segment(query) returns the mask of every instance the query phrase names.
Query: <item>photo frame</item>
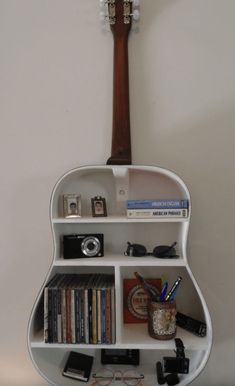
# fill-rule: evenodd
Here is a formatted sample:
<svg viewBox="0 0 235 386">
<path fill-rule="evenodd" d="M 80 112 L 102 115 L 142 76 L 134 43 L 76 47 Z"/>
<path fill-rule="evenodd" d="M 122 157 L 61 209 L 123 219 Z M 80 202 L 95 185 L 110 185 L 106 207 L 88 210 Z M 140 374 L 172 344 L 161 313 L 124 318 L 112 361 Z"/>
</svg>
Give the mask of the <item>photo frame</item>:
<svg viewBox="0 0 235 386">
<path fill-rule="evenodd" d="M 67 218 L 72 218 L 81 217 L 81 195 L 77 194 L 64 194 L 63 197 L 63 203 L 64 217 Z"/>
<path fill-rule="evenodd" d="M 92 198 L 91 197 L 92 211 L 92 216 L 95 217 L 105 217 L 107 216 L 106 199 L 100 196 L 96 196 Z"/>
</svg>

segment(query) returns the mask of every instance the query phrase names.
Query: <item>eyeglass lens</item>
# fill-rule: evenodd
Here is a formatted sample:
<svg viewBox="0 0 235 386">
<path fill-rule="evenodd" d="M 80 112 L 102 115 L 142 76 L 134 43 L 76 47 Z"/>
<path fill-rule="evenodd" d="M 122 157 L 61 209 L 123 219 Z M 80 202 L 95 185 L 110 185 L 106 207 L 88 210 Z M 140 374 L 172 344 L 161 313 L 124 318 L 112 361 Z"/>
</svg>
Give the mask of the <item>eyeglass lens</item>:
<svg viewBox="0 0 235 386">
<path fill-rule="evenodd" d="M 95 374 L 93 376 L 97 384 L 101 386 L 107 386 L 111 384 L 113 380 L 119 381 L 123 381 L 127 386 L 134 386 L 138 385 L 140 381 L 144 378 L 144 376 L 139 374 L 136 372 L 131 370 L 127 371 L 122 374 L 122 373 L 118 371 L 114 372 L 108 369 L 101 369 Z"/>
<path fill-rule="evenodd" d="M 130 370 L 131 371 L 125 371 L 127 372 L 123 373 L 123 381 L 124 381 L 126 385 L 130 386 L 134 386 L 138 385 L 138 384 L 143 377 L 143 376 L 134 371 Z"/>
<path fill-rule="evenodd" d="M 103 386 L 107 386 L 111 384 L 113 380 L 114 375 L 113 372 L 107 369 L 102 369 L 98 371 L 97 372 L 93 377 L 95 378 L 95 379 L 98 385 Z"/>
</svg>

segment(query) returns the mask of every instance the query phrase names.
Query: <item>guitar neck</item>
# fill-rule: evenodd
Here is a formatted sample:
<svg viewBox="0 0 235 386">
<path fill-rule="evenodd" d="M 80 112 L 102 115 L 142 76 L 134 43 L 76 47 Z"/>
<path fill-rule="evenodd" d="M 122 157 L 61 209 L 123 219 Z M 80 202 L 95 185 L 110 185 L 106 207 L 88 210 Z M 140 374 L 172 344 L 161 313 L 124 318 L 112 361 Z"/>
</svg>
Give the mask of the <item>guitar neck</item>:
<svg viewBox="0 0 235 386">
<path fill-rule="evenodd" d="M 113 76 L 113 116 L 112 139 L 111 157 L 107 160 L 107 164 L 119 165 L 128 165 L 132 164 L 131 153 L 130 115 L 129 100 L 129 81 L 128 58 L 128 38 L 131 26 L 131 17 L 130 15 L 132 8 L 131 2 L 126 2 L 122 0 L 116 0 L 113 5 L 109 5 L 109 10 L 111 21 L 111 29 L 113 33 L 114 41 L 114 53 Z"/>
<path fill-rule="evenodd" d="M 129 96 L 129 85 L 128 62 L 128 44 L 126 39 L 122 38 L 114 38 L 114 63 L 113 86 L 113 116 L 112 139 L 112 145 L 111 156 L 107 162 L 109 164 L 131 164 L 131 146 L 130 123 Z"/>
</svg>

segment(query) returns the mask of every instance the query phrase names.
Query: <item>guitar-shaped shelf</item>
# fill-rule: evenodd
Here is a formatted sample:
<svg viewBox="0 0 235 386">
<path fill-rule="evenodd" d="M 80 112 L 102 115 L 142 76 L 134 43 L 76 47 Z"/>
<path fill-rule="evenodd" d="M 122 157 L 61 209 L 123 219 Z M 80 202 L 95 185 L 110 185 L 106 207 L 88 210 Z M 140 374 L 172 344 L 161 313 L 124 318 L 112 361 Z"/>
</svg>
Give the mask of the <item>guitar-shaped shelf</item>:
<svg viewBox="0 0 235 386">
<path fill-rule="evenodd" d="M 30 318 L 28 330 L 28 346 L 32 361 L 39 373 L 51 384 L 58 386 L 74 386 L 74 380 L 61 376 L 69 351 L 75 351 L 94 356 L 93 372 L 101 367 L 100 358 L 101 348 L 124 349 L 140 349 L 140 364 L 137 371 L 145 375 L 144 386 L 156 385 L 156 362 L 161 361 L 163 356 L 174 356 L 175 343 L 174 339 L 162 341 L 151 338 L 148 333 L 146 323 L 129 324 L 123 322 L 123 279 L 132 278 L 135 270 L 145 277 L 152 278 L 166 277 L 168 281 L 173 283 L 178 276 L 182 276 L 182 283 L 177 293 L 177 310 L 198 320 L 205 321 L 207 329 L 206 336 L 200 337 L 177 326 L 177 337 L 181 338 L 185 347 L 185 354 L 190 360 L 189 374 L 180 374 L 180 386 L 188 385 L 200 374 L 207 362 L 212 344 L 212 330 L 211 321 L 207 306 L 199 287 L 189 267 L 187 255 L 187 241 L 191 212 L 190 194 L 184 182 L 173 172 L 157 166 L 143 166 L 131 165 L 128 82 L 127 39 L 131 24 L 132 2 L 118 0 L 107 3 L 110 21 L 114 36 L 114 98 L 112 155 L 108 161 L 108 165 L 79 167 L 68 172 L 58 181 L 52 193 L 50 205 L 50 216 L 54 245 L 54 256 L 49 272 L 35 302 Z M 45 343 L 44 290 L 50 279 L 59 273 L 88 274 L 100 273 L 113 275 L 115 283 L 115 305 L 112 311 L 114 316 L 115 338 L 111 344 L 71 343 Z M 188 212 L 185 218 L 128 218 L 126 214 L 126 200 L 152 199 L 188 199 Z M 73 259 L 65 259 L 62 252 L 61 243 L 62 236 L 72 234 L 104 234 L 104 256 Z M 149 251 L 157 245 L 169 245 L 176 240 L 178 258 L 157 258 L 152 256 L 136 257 L 124 255 L 128 241 L 145 245 Z M 65 218 L 63 212 L 63 196 L 72 193 L 81 194 L 81 218 Z M 92 217 L 91 198 L 96 195 L 105 197 L 107 206 L 107 217 Z M 78 386 L 85 383 L 77 381 Z M 120 365 L 117 369 L 124 369 Z M 91 377 L 89 384 L 93 382 Z"/>
</svg>

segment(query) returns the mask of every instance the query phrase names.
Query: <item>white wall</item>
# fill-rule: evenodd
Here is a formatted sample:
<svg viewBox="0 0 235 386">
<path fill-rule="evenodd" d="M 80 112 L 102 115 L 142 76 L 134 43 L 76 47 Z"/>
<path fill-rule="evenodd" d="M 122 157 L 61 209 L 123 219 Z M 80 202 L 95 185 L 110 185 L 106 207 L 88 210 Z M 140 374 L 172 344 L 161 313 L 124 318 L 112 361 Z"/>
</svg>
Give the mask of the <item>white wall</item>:
<svg viewBox="0 0 235 386">
<path fill-rule="evenodd" d="M 0 148 L 1 197 L 0 206 L 1 221 L 0 226 L 0 305 L 0 384 L 6 386 L 39 386 L 46 385 L 33 368 L 27 354 L 26 331 L 30 311 L 48 270 L 52 259 L 52 240 L 48 211 L 51 191 L 58 178 L 69 169 L 80 165 L 105 163 L 110 154 L 112 93 L 112 35 L 101 31 L 99 19 L 99 0 L 0 0 L 0 130 L 1 135 Z M 234 199 L 235 179 L 234 175 L 235 115 L 235 0 L 142 0 L 139 32 L 132 33 L 130 40 L 130 73 L 133 164 L 154 164 L 172 169 L 184 179 L 192 194 L 193 212 L 188 245 L 190 265 L 208 303 L 214 326 L 214 342 L 211 357 L 205 370 L 193 384 L 197 386 L 234 386 L 235 335 L 234 330 L 235 309 L 234 304 L 235 287 L 234 282 Z"/>
</svg>

